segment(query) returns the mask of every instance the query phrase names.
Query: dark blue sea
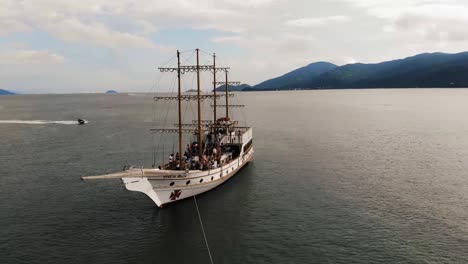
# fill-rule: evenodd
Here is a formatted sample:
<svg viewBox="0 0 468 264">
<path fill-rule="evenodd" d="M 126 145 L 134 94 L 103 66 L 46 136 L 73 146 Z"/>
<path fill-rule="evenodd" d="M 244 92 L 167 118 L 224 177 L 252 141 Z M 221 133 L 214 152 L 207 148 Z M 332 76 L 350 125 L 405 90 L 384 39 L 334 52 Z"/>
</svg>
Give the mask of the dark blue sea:
<svg viewBox="0 0 468 264">
<path fill-rule="evenodd" d="M 231 180 L 197 199 L 214 263 L 468 263 L 468 89 L 380 89 L 243 93 L 235 97 L 247 107 L 231 114 L 253 126 L 255 155 L 254 160 Z M 120 180 L 80 181 L 80 176 L 120 171 L 124 165 L 149 166 L 162 162 L 176 147 L 172 142 L 176 135 L 167 135 L 162 139 L 148 130 L 163 123 L 173 127 L 175 112 L 165 110 L 170 102 L 153 103 L 152 95 L 138 94 L 120 94 L 114 95 L 83 94 L 79 95 L 24 95 L 0 97 L 0 263 L 210 263 L 193 199 L 188 199 L 159 210 L 144 194 L 127 191 Z M 183 116 L 193 115 L 194 107 L 186 105 Z M 83 127 L 73 123 L 78 117 L 89 121 Z M 208 119 L 211 114 L 209 107 L 203 114 Z"/>
</svg>

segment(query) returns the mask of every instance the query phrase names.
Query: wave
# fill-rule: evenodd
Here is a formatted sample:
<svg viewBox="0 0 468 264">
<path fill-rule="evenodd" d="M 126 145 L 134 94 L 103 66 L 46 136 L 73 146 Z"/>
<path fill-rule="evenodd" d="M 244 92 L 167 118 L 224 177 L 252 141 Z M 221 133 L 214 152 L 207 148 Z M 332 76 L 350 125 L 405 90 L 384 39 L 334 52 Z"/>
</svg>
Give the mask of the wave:
<svg viewBox="0 0 468 264">
<path fill-rule="evenodd" d="M 41 124 L 53 124 L 72 125 L 77 125 L 79 121 L 75 120 L 71 121 L 71 120 L 58 121 L 48 120 L 0 120 L 0 124 L 34 124 L 32 125 Z M 85 123 L 88 123 L 87 119 L 86 121 L 85 119 Z"/>
<path fill-rule="evenodd" d="M 143 93 L 129 93 L 126 95 L 131 96 L 140 97 L 144 97 L 148 95 L 149 94 Z"/>
</svg>

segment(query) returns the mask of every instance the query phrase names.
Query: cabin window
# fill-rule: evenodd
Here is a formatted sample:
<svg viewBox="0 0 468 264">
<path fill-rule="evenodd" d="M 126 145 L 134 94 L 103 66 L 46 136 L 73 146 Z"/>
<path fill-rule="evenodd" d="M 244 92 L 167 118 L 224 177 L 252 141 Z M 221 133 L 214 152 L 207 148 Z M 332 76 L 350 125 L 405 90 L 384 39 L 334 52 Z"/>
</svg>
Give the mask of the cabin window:
<svg viewBox="0 0 468 264">
<path fill-rule="evenodd" d="M 252 139 L 251 139 L 247 142 L 249 143 L 246 143 L 243 147 L 243 151 L 246 152 L 249 150 L 252 144 Z"/>
<path fill-rule="evenodd" d="M 170 186 L 172 186 L 176 183 L 172 182 L 171 181 Z"/>
<path fill-rule="evenodd" d="M 186 185 L 189 185 L 190 184 L 190 180 L 186 182 Z"/>
<path fill-rule="evenodd" d="M 215 178 L 212 176 L 211 179 L 212 180 Z"/>
<path fill-rule="evenodd" d="M 203 179 L 200 179 L 200 183 L 204 182 L 203 181 Z"/>
</svg>

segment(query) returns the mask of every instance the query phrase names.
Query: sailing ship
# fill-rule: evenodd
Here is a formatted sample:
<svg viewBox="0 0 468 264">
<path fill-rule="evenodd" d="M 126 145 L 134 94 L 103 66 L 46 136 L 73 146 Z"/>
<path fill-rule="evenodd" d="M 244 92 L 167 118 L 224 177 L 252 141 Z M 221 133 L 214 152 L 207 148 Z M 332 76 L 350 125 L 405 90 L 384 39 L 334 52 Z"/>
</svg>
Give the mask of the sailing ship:
<svg viewBox="0 0 468 264">
<path fill-rule="evenodd" d="M 228 80 L 229 67 L 216 67 L 216 54 L 213 54 L 213 65 L 199 65 L 200 50 L 196 48 L 196 65 L 181 65 L 181 53 L 177 50 L 177 67 L 169 68 L 159 67 L 160 72 L 177 73 L 178 91 L 176 96 L 154 96 L 155 101 L 177 100 L 178 104 L 178 119 L 177 128 L 155 128 L 150 130 L 160 133 L 178 133 L 178 154 L 169 156 L 169 161 L 155 168 L 137 168 L 129 166 L 125 166 L 123 171 L 105 175 L 80 177 L 84 180 L 121 178 L 127 190 L 141 192 L 147 195 L 158 207 L 206 192 L 220 185 L 235 175 L 238 171 L 252 160 L 254 152 L 252 141 L 252 127 L 239 126 L 239 122 L 231 118 L 229 108 L 245 106 L 230 104 L 229 98 L 235 96 L 229 92 L 229 85 L 237 85 L 241 83 Z M 196 73 L 197 85 L 197 94 L 183 94 L 181 88 L 181 76 L 188 72 Z M 182 104 L 191 100 L 197 101 L 198 118 L 190 124 L 184 124 L 182 114 Z M 200 74 L 203 70 L 213 72 L 213 94 L 202 94 L 200 87 Z M 212 99 L 213 117 L 203 120 L 201 108 L 202 100 Z M 194 134 L 196 138 L 184 151 L 183 138 L 184 133 Z M 217 83 L 216 72 L 225 72 L 225 81 Z M 225 93 L 217 93 L 217 85 L 225 85 Z M 225 108 L 224 116 L 218 117 L 217 108 Z M 225 98 L 225 104 L 218 104 L 218 99 Z"/>
</svg>

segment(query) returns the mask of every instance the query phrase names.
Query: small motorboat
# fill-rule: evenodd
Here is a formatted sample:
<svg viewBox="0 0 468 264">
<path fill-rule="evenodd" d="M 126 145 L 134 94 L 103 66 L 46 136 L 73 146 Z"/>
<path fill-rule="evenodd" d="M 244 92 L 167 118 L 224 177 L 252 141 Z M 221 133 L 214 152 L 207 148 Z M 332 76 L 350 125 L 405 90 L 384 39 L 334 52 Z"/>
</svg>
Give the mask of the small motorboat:
<svg viewBox="0 0 468 264">
<path fill-rule="evenodd" d="M 86 122 L 84 119 L 78 119 L 78 125 L 84 125 Z"/>
</svg>

